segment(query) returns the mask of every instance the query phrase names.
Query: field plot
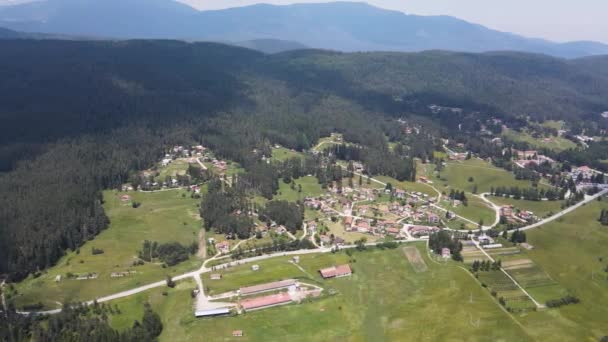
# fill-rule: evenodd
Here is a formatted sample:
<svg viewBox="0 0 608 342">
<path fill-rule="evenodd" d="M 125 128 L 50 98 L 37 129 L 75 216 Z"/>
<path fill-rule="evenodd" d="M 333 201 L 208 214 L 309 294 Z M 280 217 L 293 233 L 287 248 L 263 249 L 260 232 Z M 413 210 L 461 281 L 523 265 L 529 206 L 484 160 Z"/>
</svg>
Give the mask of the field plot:
<svg viewBox="0 0 608 342">
<path fill-rule="evenodd" d="M 412 246 L 404 247 L 403 246 L 402 250 L 409 262 L 412 266 L 415 272 L 419 273 L 421 272 L 425 272 L 428 268 L 418 249 Z"/>
<path fill-rule="evenodd" d="M 570 305 L 558 309 L 534 313 L 522 319 L 522 323 L 529 327 L 539 339 L 569 341 L 598 340 L 603 336 L 608 335 L 608 326 L 605 321 L 608 316 L 608 278 L 604 270 L 608 265 L 608 255 L 605 250 L 608 239 L 608 227 L 602 225 L 596 220 L 602 209 L 608 209 L 608 202 L 604 198 L 601 202 L 593 201 L 560 219 L 527 232 L 528 242 L 536 247 L 532 250 L 524 253 L 547 273 L 559 286 L 549 286 L 537 288 L 532 288 L 528 291 L 536 298 L 556 299 L 562 297 L 565 292 L 576 296 L 582 301 L 578 304 Z"/>
<path fill-rule="evenodd" d="M 485 254 L 475 246 L 465 246 L 461 252 L 461 254 L 463 258 L 463 262 L 467 264 L 473 263 L 474 261 L 478 260 L 480 261 L 489 260 Z"/>
<path fill-rule="evenodd" d="M 529 297 L 525 295 L 509 277 L 499 270 L 494 271 L 480 272 L 478 274 L 478 279 L 492 291 L 496 292 L 496 297 L 504 299 L 507 308 L 518 309 L 531 309 L 535 308 L 535 305 Z"/>
</svg>

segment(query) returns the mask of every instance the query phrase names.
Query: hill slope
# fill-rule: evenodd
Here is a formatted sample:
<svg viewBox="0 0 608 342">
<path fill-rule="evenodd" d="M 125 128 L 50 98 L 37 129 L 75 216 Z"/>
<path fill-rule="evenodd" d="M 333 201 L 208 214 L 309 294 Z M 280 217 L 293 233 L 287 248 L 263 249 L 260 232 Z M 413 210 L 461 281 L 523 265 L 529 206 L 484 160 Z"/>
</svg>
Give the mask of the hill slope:
<svg viewBox="0 0 608 342">
<path fill-rule="evenodd" d="M 594 69 L 605 64 L 563 60 L 540 55 L 509 53 L 476 54 L 439 52 L 411 53 L 343 53 L 314 50 L 302 50 L 269 55 L 243 48 L 211 43 L 186 43 L 175 41 L 139 41 L 95 42 L 17 39 L 0 41 L 0 123 L 0 192 L 0 271 L 18 279 L 55 263 L 67 248 L 74 250 L 109 224 L 101 206 L 100 189 L 116 188 L 130 179 L 132 171 L 147 168 L 161 157 L 167 144 L 203 143 L 225 158 L 239 162 L 246 168 L 253 166 L 251 151 L 270 141 L 296 150 L 310 148 L 312 143 L 334 131 L 342 132 L 349 141 L 380 148 L 387 143 L 384 127 L 388 118 L 410 113 L 429 115 L 428 104 L 462 107 L 477 112 L 478 118 L 498 115 L 507 119 L 526 113 L 534 118 L 595 119 L 608 107 L 608 79 Z M 462 118 L 449 116 L 458 122 Z"/>
<path fill-rule="evenodd" d="M 245 41 L 261 39 L 278 39 L 298 42 L 310 47 L 348 51 L 418 51 L 434 49 L 475 52 L 502 50 L 513 50 L 548 54 L 568 58 L 608 53 L 608 45 L 590 42 L 577 42 L 560 44 L 538 39 L 531 39 L 490 29 L 448 16 L 419 16 L 381 9 L 363 3 L 343 2 L 276 6 L 263 4 L 223 10 L 202 12 L 170 0 L 113 0 L 105 1 L 83 0 L 48 0 L 38 2 L 0 8 L 0 25 L 20 31 L 121 38 L 168 38 L 194 40 L 229 41 Z"/>
</svg>

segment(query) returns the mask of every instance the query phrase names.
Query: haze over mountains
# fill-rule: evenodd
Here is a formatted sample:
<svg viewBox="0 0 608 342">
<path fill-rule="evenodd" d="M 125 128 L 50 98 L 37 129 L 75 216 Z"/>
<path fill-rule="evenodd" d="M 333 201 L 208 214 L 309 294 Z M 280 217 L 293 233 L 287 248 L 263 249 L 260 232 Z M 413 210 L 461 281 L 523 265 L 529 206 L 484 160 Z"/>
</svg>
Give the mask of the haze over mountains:
<svg viewBox="0 0 608 342">
<path fill-rule="evenodd" d="M 435 49 L 474 52 L 512 50 L 547 54 L 560 57 L 573 58 L 608 53 L 608 45 L 592 42 L 555 43 L 546 40 L 529 38 L 493 30 L 449 16 L 416 16 L 374 7 L 364 3 L 342 2 L 277 6 L 264 4 L 214 11 L 199 11 L 186 5 L 170 0 L 49 0 L 9 6 L 0 7 L 0 26 L 18 31 L 83 36 L 107 37 L 119 39 L 132 38 L 151 38 L 242 42 L 252 40 L 265 46 L 266 52 L 276 52 L 304 47 L 330 49 L 344 51 L 418 51 Z"/>
</svg>

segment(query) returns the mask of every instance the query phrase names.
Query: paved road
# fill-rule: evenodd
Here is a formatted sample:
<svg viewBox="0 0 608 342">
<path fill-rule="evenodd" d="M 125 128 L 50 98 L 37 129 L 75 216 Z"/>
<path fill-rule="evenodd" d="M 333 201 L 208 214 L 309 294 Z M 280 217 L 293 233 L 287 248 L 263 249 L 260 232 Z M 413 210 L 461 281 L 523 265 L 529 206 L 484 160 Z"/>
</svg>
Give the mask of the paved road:
<svg viewBox="0 0 608 342">
<path fill-rule="evenodd" d="M 598 198 L 608 193 L 608 189 L 605 189 L 592 196 L 588 196 L 582 201 L 563 210 L 552 216 L 535 223 L 522 228 L 517 229 L 521 231 L 524 231 L 536 228 L 559 218 Z M 512 229 L 512 230 L 518 230 L 516 229 Z"/>
</svg>

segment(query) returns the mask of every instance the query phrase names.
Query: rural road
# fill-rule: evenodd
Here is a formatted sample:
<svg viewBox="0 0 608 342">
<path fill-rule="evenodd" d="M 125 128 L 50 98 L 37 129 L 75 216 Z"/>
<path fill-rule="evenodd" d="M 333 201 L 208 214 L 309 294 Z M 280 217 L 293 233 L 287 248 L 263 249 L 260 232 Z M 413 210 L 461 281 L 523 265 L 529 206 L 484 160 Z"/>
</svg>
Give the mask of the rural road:
<svg viewBox="0 0 608 342">
<path fill-rule="evenodd" d="M 524 231 L 536 228 L 559 218 L 596 199 L 608 193 L 608 189 L 605 189 L 592 196 L 587 196 L 584 200 L 573 205 L 563 210 L 552 216 L 542 220 L 536 223 L 520 228 L 516 229 L 512 229 L 511 231 L 516 230 Z"/>
</svg>

